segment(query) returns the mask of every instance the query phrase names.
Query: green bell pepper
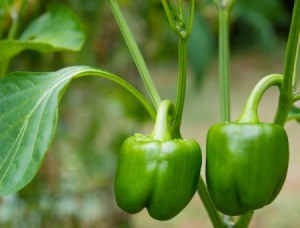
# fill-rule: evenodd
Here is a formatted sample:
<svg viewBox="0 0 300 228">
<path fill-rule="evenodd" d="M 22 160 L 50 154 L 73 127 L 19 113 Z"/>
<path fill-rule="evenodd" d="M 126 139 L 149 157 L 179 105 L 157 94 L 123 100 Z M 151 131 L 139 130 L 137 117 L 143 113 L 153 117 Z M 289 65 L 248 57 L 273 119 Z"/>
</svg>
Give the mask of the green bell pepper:
<svg viewBox="0 0 300 228">
<path fill-rule="evenodd" d="M 257 114 L 257 106 L 263 92 L 272 85 L 276 85 L 280 84 L 282 77 L 278 75 L 272 75 L 263 79 L 254 89 L 249 98 L 243 113 L 236 123 L 220 123 L 212 126 L 209 130 L 207 137 L 206 174 L 207 185 L 212 199 L 217 209 L 221 212 L 228 215 L 240 215 L 253 210 L 261 208 L 273 201 L 279 193 L 284 183 L 287 174 L 289 155 L 289 150 L 287 134 L 282 126 L 271 123 L 263 123 L 259 122 Z"/>
<path fill-rule="evenodd" d="M 166 100 L 162 102 L 159 108 L 156 122 L 154 130 L 151 136 L 145 136 L 137 134 L 126 139 L 122 146 L 119 158 L 115 182 L 115 195 L 116 201 L 120 208 L 129 213 L 136 213 L 146 207 L 151 217 L 158 220 L 167 220 L 172 218 L 178 214 L 190 201 L 194 195 L 196 190 L 200 171 L 202 158 L 200 148 L 197 142 L 193 140 L 175 139 L 172 138 L 169 125 L 168 114 L 173 107 L 172 103 Z"/>
</svg>

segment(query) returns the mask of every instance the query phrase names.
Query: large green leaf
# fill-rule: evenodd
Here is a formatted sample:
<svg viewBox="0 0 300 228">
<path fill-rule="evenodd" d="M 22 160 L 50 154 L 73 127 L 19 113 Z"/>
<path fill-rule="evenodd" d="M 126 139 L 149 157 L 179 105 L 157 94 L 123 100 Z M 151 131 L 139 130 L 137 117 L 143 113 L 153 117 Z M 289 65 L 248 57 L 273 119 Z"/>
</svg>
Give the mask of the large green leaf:
<svg viewBox="0 0 300 228">
<path fill-rule="evenodd" d="M 42 15 L 30 24 L 20 37 L 18 40 L 0 40 L 0 62 L 6 59 L 12 58 L 14 56 L 26 49 L 35 50 L 41 52 L 50 52 L 62 50 L 68 50 L 75 51 L 79 50 L 82 46 L 84 42 L 85 38 L 82 28 L 79 21 L 74 13 L 66 7 L 62 5 L 53 5 L 49 7 L 49 11 Z"/>
<path fill-rule="evenodd" d="M 68 85 L 73 78 L 88 75 L 98 76 L 112 80 L 122 86 L 129 91 L 145 105 L 151 115 L 155 118 L 155 112 L 152 105 L 138 91 L 125 81 L 117 76 L 95 68 L 84 66 L 77 66 L 65 68 L 56 72 L 44 73 L 16 72 L 10 74 L 0 81 L 0 195 L 4 195 L 16 192 L 31 181 L 38 169 L 48 148 L 55 131 L 57 119 L 58 107 L 59 102 Z"/>
<path fill-rule="evenodd" d="M 53 135 L 57 118 L 57 106 L 64 90 L 72 78 L 80 73 L 89 69 L 84 67 L 74 67 L 51 73 L 27 73 L 17 72 L 9 75 L 4 79 L 0 81 L 0 194 L 7 194 L 15 192 L 24 186 L 32 179 L 38 168 L 44 156 Z"/>
</svg>

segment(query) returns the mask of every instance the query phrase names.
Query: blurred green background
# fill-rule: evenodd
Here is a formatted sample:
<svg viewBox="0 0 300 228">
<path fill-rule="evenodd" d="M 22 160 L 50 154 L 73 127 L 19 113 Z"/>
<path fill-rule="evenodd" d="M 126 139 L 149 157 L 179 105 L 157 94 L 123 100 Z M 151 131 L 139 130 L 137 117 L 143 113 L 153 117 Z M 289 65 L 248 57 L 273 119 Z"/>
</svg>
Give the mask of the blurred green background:
<svg viewBox="0 0 300 228">
<path fill-rule="evenodd" d="M 108 81 L 93 77 L 74 80 L 60 104 L 60 119 L 55 138 L 38 174 L 28 186 L 16 194 L 0 198 L 0 227 L 13 227 L 17 228 L 38 227 L 132 227 L 136 228 L 169 227 L 211 227 L 209 220 L 200 200 L 196 197 L 184 211 L 174 219 L 166 222 L 157 222 L 148 217 L 145 211 L 133 216 L 124 213 L 114 204 L 113 183 L 119 149 L 123 140 L 130 135 L 137 132 L 146 134 L 150 132 L 153 125 L 143 107 L 130 95 L 120 87 Z M 292 10 L 293 1 L 277 0 L 237 0 L 231 18 L 231 46 L 232 50 L 231 71 L 231 94 L 233 119 L 238 116 L 251 89 L 263 75 L 283 72 L 284 54 Z M 32 20 L 43 13 L 49 4 L 58 3 L 67 5 L 77 14 L 81 21 L 87 36 L 86 42 L 82 50 L 76 53 L 66 52 L 42 54 L 27 50 L 12 60 L 10 71 L 54 71 L 67 66 L 76 65 L 86 65 L 95 66 L 120 75 L 145 92 L 142 82 L 106 1 L 102 0 L 30 0 L 25 17 L 21 19 L 20 32 Z M 189 41 L 189 72 L 187 96 L 182 129 L 184 137 L 199 140 L 205 157 L 205 137 L 208 127 L 219 120 L 219 108 L 217 76 L 217 12 L 212 0 L 198 0 L 197 5 L 193 32 Z M 134 1 L 130 0 L 119 0 L 121 6 L 137 40 L 163 98 L 175 99 L 177 75 L 177 40 L 170 30 L 159 0 Z M 294 123 L 288 123 L 287 128 L 291 145 L 291 164 L 286 184 L 281 194 L 272 205 L 258 211 L 255 216 L 251 227 L 299 227 L 300 198 L 297 193 L 300 189 L 300 171 L 298 167 L 300 156 L 298 152 L 297 138 L 300 134 L 300 128 Z M 260 109 L 261 118 L 269 122 L 273 117 L 277 102 L 278 91 L 272 89 L 263 99 Z M 3 25 L 4 33 L 8 31 L 10 21 L 8 17 Z M 18 7 L 19 0 L 13 2 Z M 0 16 L 5 14 L 0 10 Z"/>
</svg>

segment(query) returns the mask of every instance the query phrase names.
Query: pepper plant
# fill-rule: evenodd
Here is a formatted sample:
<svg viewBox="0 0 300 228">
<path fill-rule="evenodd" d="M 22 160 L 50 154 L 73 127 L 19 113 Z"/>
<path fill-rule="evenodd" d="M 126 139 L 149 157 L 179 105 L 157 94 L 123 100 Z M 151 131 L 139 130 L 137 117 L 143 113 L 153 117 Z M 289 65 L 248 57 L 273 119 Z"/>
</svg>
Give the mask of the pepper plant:
<svg viewBox="0 0 300 228">
<path fill-rule="evenodd" d="M 144 94 L 118 75 L 97 68 L 86 66 L 78 66 L 68 67 L 55 72 L 14 72 L 6 75 L 10 59 L 26 48 L 44 52 L 62 50 L 79 50 L 84 38 L 77 20 L 71 12 L 63 7 L 56 6 L 31 24 L 17 40 L 15 36 L 19 20 L 15 20 L 7 38 L 0 41 L 0 61 L 1 66 L 0 99 L 0 195 L 7 195 L 17 192 L 32 180 L 39 168 L 53 138 L 57 124 L 59 103 L 67 88 L 73 79 L 85 76 L 96 76 L 108 79 L 118 84 L 134 96 L 145 108 L 155 123 L 153 132 L 149 134 L 136 134 L 126 139 L 121 148 L 115 182 L 116 203 L 124 210 L 130 213 L 136 213 L 146 208 L 153 219 L 164 220 L 173 218 L 185 208 L 197 190 L 214 227 L 248 227 L 254 211 L 272 202 L 280 192 L 285 180 L 288 168 L 289 154 L 288 138 L 283 126 L 289 120 L 300 118 L 300 110 L 292 104 L 300 99 L 300 95 L 297 90 L 297 80 L 299 76 L 300 48 L 300 0 L 295 0 L 294 8 L 286 52 L 285 65 L 283 74 L 272 74 L 265 77 L 257 84 L 251 93 L 241 116 L 235 121 L 231 121 L 230 115 L 229 62 L 229 20 L 231 10 L 234 6 L 234 0 L 215 0 L 219 17 L 219 71 L 221 115 L 220 122 L 210 128 L 207 137 L 206 160 L 206 184 L 200 173 L 202 158 L 200 146 L 195 140 L 183 138 L 180 130 L 185 100 L 187 68 L 187 46 L 193 23 L 196 0 L 190 0 L 186 3 L 181 0 L 161 0 L 162 6 L 171 29 L 178 38 L 178 84 L 176 101 L 174 103 L 167 98 L 161 98 L 138 46 L 116 0 L 108 0 L 109 4 L 138 70 L 145 85 L 148 96 Z M 269 88 L 275 85 L 279 87 L 280 93 L 276 115 L 272 123 L 260 123 L 257 110 L 260 99 Z M 21 13 L 24 9 L 27 1 L 22 1 Z"/>
</svg>

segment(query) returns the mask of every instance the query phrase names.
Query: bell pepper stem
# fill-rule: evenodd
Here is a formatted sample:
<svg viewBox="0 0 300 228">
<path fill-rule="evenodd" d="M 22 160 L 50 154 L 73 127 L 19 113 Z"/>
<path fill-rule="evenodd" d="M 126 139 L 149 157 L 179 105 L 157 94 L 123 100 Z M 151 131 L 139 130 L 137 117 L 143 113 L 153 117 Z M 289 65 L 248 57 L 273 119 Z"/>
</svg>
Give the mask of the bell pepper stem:
<svg viewBox="0 0 300 228">
<path fill-rule="evenodd" d="M 243 111 L 241 115 L 237 120 L 237 122 L 242 123 L 255 123 L 259 122 L 258 113 L 258 104 L 266 90 L 272 86 L 276 85 L 279 86 L 281 85 L 283 78 L 283 76 L 279 74 L 271 74 L 261 79 L 256 85 L 250 94 Z"/>
<path fill-rule="evenodd" d="M 131 31 L 126 21 L 118 4 L 117 0 L 109 0 L 109 2 L 111 6 L 112 11 L 121 31 L 127 45 L 135 63 L 140 73 L 144 83 L 149 93 L 153 103 L 156 109 L 157 109 L 161 101 L 161 99 L 154 83 L 151 76 L 147 66 L 143 57 L 133 36 Z"/>
<path fill-rule="evenodd" d="M 292 105 L 294 101 L 293 81 L 296 81 L 292 78 L 298 75 L 293 71 L 298 68 L 294 66 L 297 64 L 297 56 L 300 50 L 298 45 L 300 33 L 300 0 L 295 0 L 293 12 L 291 25 L 289 35 L 287 46 L 285 61 L 284 70 L 284 77 L 281 88 L 277 111 L 275 116 L 274 123 L 276 123 L 283 126 L 286 121 L 289 112 Z"/>
<path fill-rule="evenodd" d="M 236 222 L 234 227 L 237 228 L 248 228 L 249 225 L 253 216 L 254 212 L 251 211 L 251 212 L 246 213 L 246 214 L 239 217 Z"/>
<path fill-rule="evenodd" d="M 171 101 L 167 100 L 163 100 L 165 101 L 162 101 L 159 107 L 155 123 L 154 129 L 151 135 L 151 139 L 152 138 L 155 140 L 163 141 L 172 140 L 172 137 L 170 129 L 170 124 L 172 121 L 173 120 L 174 106 Z"/>
<path fill-rule="evenodd" d="M 205 183 L 203 179 L 200 174 L 200 176 L 197 189 L 198 194 L 205 208 L 214 227 L 219 228 L 226 227 L 226 225 L 223 221 L 220 214 L 216 209 L 211 199 Z"/>
</svg>

